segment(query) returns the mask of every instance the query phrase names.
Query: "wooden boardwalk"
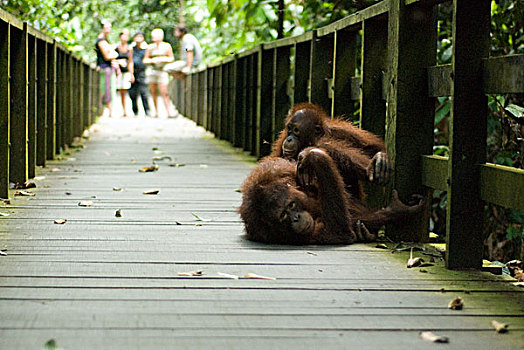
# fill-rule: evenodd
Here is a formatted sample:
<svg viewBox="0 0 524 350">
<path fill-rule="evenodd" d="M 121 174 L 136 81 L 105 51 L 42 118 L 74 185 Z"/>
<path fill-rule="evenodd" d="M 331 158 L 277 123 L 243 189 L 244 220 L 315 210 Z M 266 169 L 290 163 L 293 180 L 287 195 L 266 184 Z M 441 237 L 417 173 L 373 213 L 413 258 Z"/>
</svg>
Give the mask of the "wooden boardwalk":
<svg viewBox="0 0 524 350">
<path fill-rule="evenodd" d="M 0 210 L 10 216 L 0 217 L 0 248 L 8 254 L 0 257 L 0 349 L 41 349 L 48 340 L 55 339 L 60 349 L 82 349 L 312 349 L 524 349 L 524 293 L 509 281 L 486 273 L 444 271 L 441 266 L 406 269 L 406 253 L 396 253 L 362 244 L 334 247 L 287 247 L 256 244 L 243 239 L 243 226 L 235 210 L 242 198 L 236 190 L 254 165 L 230 148 L 208 136 L 185 119 L 102 119 L 93 129 L 87 146 L 39 170 L 34 197 L 15 197 Z M 449 337 L 449 344 L 433 344 L 420 339 L 419 332 L 425 329 Z M 158 172 L 140 173 L 137 169 L 150 165 L 154 156 L 172 156 L 160 161 Z M 220 274 L 243 276 L 248 273 L 270 276 L 277 280 L 232 279 Z M 489 326 L 492 319 L 509 324 L 509 334 L 498 334 Z M 457 296 L 464 298 L 466 307 L 460 311 L 449 310 L 446 305 Z M 186 278 L 177 273 L 202 270 L 203 276 Z M 93 201 L 90 207 L 79 207 L 79 201 Z M 145 195 L 144 190 L 159 190 L 158 195 Z M 55 224 L 54 219 L 68 219 L 64 225 Z M 119 208 L 123 217 L 114 217 Z"/>
</svg>

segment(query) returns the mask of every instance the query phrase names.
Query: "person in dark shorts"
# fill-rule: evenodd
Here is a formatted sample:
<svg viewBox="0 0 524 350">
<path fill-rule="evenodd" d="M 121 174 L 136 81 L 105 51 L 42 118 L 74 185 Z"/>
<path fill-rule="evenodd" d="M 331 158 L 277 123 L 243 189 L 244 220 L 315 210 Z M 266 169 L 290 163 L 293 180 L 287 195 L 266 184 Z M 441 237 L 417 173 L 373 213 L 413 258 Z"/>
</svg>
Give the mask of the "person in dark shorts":
<svg viewBox="0 0 524 350">
<path fill-rule="evenodd" d="M 148 45 L 144 40 L 144 33 L 139 31 L 134 35 L 132 47 L 133 53 L 134 77 L 134 81 L 131 85 L 131 87 L 128 92 L 132 102 L 132 109 L 135 115 L 138 115 L 138 96 L 140 96 L 146 117 L 150 115 L 149 100 L 149 92 L 146 77 L 146 65 L 142 62 Z"/>
<path fill-rule="evenodd" d="M 95 44 L 95 49 L 97 56 L 97 66 L 104 72 L 104 93 L 101 100 L 109 112 L 110 117 L 112 113 L 111 106 L 111 76 L 113 68 L 116 70 L 117 76 L 121 73 L 115 60 L 118 56 L 117 52 L 113 48 L 108 42 L 107 38 L 112 29 L 111 23 L 106 20 L 101 21 L 102 29 Z"/>
</svg>

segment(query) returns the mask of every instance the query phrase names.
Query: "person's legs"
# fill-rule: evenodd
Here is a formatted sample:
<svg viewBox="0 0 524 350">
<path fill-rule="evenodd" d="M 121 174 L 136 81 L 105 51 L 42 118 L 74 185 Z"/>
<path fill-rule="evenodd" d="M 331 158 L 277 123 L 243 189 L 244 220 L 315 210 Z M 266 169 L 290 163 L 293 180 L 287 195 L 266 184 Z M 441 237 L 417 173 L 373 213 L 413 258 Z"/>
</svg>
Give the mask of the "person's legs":
<svg viewBox="0 0 524 350">
<path fill-rule="evenodd" d="M 156 116 L 158 116 L 157 96 L 157 88 L 158 84 L 156 83 L 150 83 L 149 86 L 155 109 Z"/>
<path fill-rule="evenodd" d="M 147 86 L 145 83 L 139 83 L 139 90 L 143 106 L 145 114 L 148 115 L 150 114 L 149 99 L 148 87 Z"/>
<path fill-rule="evenodd" d="M 118 90 L 121 98 L 121 102 L 123 110 L 123 116 L 126 117 L 127 117 L 126 106 L 126 96 L 127 90 L 123 89 L 120 89 Z"/>
<path fill-rule="evenodd" d="M 138 115 L 138 106 L 137 99 L 139 91 L 139 87 L 140 83 L 138 83 L 135 79 L 135 81 L 131 86 L 131 87 L 128 91 L 132 104 L 132 109 L 135 116 Z"/>
<path fill-rule="evenodd" d="M 166 111 L 169 117 L 171 115 L 169 106 L 170 104 L 169 98 L 168 95 L 168 84 L 158 84 L 158 87 L 164 103 Z"/>
<path fill-rule="evenodd" d="M 112 114 L 111 105 L 111 80 L 112 68 L 110 67 L 105 67 L 103 68 L 104 76 L 104 89 L 103 102 L 105 106 L 108 109 L 109 113 L 110 118 Z"/>
</svg>

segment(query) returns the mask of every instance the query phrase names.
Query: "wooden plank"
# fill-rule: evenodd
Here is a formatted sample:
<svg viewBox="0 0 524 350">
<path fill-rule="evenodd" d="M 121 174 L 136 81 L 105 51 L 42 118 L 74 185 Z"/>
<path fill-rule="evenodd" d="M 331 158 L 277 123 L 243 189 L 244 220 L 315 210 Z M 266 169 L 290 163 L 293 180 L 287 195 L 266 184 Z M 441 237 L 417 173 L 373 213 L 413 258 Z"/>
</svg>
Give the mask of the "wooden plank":
<svg viewBox="0 0 524 350">
<path fill-rule="evenodd" d="M 331 101 L 328 94 L 328 85 L 327 81 L 332 78 L 333 70 L 334 40 L 334 36 L 317 37 L 316 31 L 313 31 L 313 38 L 311 42 L 311 57 L 309 73 L 308 97 L 308 101 L 318 105 L 329 113 L 331 110 Z"/>
<path fill-rule="evenodd" d="M 515 93 L 524 93 L 524 54 L 518 55 L 511 55 L 500 57 L 484 59 L 483 62 L 483 89 L 485 93 L 492 94 Z"/>
<path fill-rule="evenodd" d="M 47 102 L 48 94 L 47 87 L 48 89 L 48 45 L 47 41 L 37 40 L 37 51 L 39 54 L 37 58 L 37 118 L 36 151 L 37 149 L 36 158 L 36 165 L 45 167 L 47 155 L 47 118 L 48 106 Z"/>
<path fill-rule="evenodd" d="M 274 101 L 272 101 L 273 73 L 273 49 L 269 50 L 264 50 L 261 48 L 258 54 L 257 72 L 257 76 L 256 121 L 256 146 L 254 155 L 260 158 L 267 155 L 271 152 L 271 144 L 274 134 L 272 112 Z"/>
<path fill-rule="evenodd" d="M 28 106 L 28 46 L 27 23 L 24 23 L 24 30 L 19 30 L 11 27 L 11 43 L 18 43 L 15 45 L 10 45 L 10 75 L 11 79 L 10 84 L 10 96 L 11 100 L 10 117 L 10 155 L 9 178 L 10 182 L 19 183 L 24 183 L 28 178 L 28 149 L 27 151 Z"/>
<path fill-rule="evenodd" d="M 484 164 L 486 159 L 487 115 L 487 100 L 482 87 L 482 59 L 489 55 L 490 11 L 490 2 L 465 1 L 454 1 L 453 16 L 453 55 L 452 59 L 453 79 L 451 90 L 451 98 L 452 102 L 449 145 L 450 153 L 448 176 L 450 182 L 447 193 L 447 267 L 452 268 L 480 268 L 482 264 L 483 248 L 482 226 L 484 211 L 484 205 L 480 197 L 480 169 L 477 164 Z"/>
<path fill-rule="evenodd" d="M 388 12 L 389 8 L 389 1 L 382 1 L 376 4 L 375 4 L 353 14 L 343 18 L 333 23 L 318 29 L 318 35 L 323 36 L 331 34 L 338 30 L 351 28 L 360 26 L 363 21 L 367 19 L 384 16 Z"/>
<path fill-rule="evenodd" d="M 420 174 L 422 169 L 422 160 L 420 155 L 432 154 L 434 118 L 434 100 L 427 95 L 427 75 L 425 68 L 435 63 L 436 41 L 436 12 L 434 8 L 425 8 L 414 5 L 406 7 L 403 0 L 395 0 L 390 3 L 388 57 L 388 89 L 387 112 L 388 116 L 387 137 L 387 149 L 395 168 L 394 174 L 389 186 L 397 190 L 401 200 L 405 201 L 415 192 L 429 197 L 428 190 L 421 184 L 422 177 L 412 175 Z M 386 234 L 395 240 L 424 241 L 428 240 L 429 205 L 423 213 L 404 225 L 387 226 Z"/>
<path fill-rule="evenodd" d="M 57 100 L 56 95 L 57 73 L 57 50 L 56 43 L 47 45 L 47 59 L 48 57 L 47 66 L 48 71 L 47 74 L 47 116 L 46 125 L 47 137 L 46 158 L 50 160 L 54 159 L 56 146 L 56 122 Z M 92 97 L 98 99 L 98 95 Z"/>
<path fill-rule="evenodd" d="M 9 198 L 9 167 L 10 161 L 9 157 L 10 149 L 10 93 L 10 59 L 11 49 L 10 50 L 11 41 L 10 36 L 11 26 L 4 21 L 0 22 L 0 198 Z M 0 9 L 0 16 L 6 13 Z"/>
<path fill-rule="evenodd" d="M 446 96 L 450 96 L 451 92 L 451 84 L 452 68 L 451 64 L 443 65 L 428 67 L 428 90 L 429 96 L 433 97 Z"/>
<path fill-rule="evenodd" d="M 293 94 L 292 103 L 295 104 L 308 101 L 309 91 L 310 70 L 311 54 L 311 41 L 308 41 L 295 45 L 295 60 L 293 76 Z"/>
<path fill-rule="evenodd" d="M 351 97 L 351 85 L 352 79 L 356 73 L 357 59 L 357 33 L 353 31 L 343 30 L 335 31 L 334 47 L 333 70 L 333 92 L 331 116 L 342 116 L 345 118 L 352 118 L 354 111 L 354 104 Z"/>
<path fill-rule="evenodd" d="M 524 212 L 524 170 L 495 164 L 486 164 L 481 166 L 480 173 L 480 197 L 485 201 Z"/>
<path fill-rule="evenodd" d="M 40 54 L 37 52 L 36 39 L 33 35 L 28 35 L 28 85 L 27 126 L 27 156 L 28 178 L 33 178 L 36 173 L 37 133 L 37 61 L 36 57 Z"/>
<path fill-rule="evenodd" d="M 435 189 L 443 191 L 447 191 L 448 158 L 434 155 L 428 156 L 422 156 L 422 185 Z"/>
<path fill-rule="evenodd" d="M 274 51 L 274 59 L 273 66 L 274 70 L 273 75 L 273 98 L 274 102 L 272 114 L 273 115 L 272 130 L 273 135 L 272 142 L 274 142 L 278 135 L 284 127 L 285 118 L 291 107 L 290 98 L 288 94 L 288 83 L 290 79 L 290 46 L 276 48 Z"/>
</svg>

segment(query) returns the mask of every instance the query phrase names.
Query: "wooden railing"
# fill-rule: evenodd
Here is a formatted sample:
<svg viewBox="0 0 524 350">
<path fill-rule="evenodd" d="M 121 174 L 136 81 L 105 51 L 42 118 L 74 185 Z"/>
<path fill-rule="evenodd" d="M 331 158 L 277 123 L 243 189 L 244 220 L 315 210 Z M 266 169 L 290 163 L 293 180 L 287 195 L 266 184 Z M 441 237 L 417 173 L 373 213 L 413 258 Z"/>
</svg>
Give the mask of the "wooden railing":
<svg viewBox="0 0 524 350">
<path fill-rule="evenodd" d="M 67 146 L 72 144 L 74 138 L 81 136 L 84 130 L 93 123 L 100 110 L 99 85 L 100 75 L 95 69 L 53 39 L 6 12 L 0 9 L 0 198 L 9 198 L 9 183 L 22 184 L 35 175 L 36 166 L 45 166 L 47 160 L 51 160 Z"/>
<path fill-rule="evenodd" d="M 436 6 L 443 1 L 427 0 L 386 0 L 327 26 L 299 36 L 277 40 L 231 56 L 187 77 L 184 83 L 172 81 L 170 93 L 179 111 L 222 138 L 260 158 L 270 152 L 270 146 L 283 126 L 284 117 L 291 105 L 298 102 L 309 101 L 320 105 L 334 116 L 354 114 L 354 100 L 360 100 L 360 126 L 386 138 L 389 153 L 395 165 L 395 173 L 389 187 L 398 189 L 401 199 L 406 200 L 412 193 L 422 193 L 429 197 L 432 189 L 446 190 L 448 195 L 447 220 L 447 248 L 446 261 L 448 268 L 481 268 L 483 249 L 482 230 L 484 201 L 524 211 L 524 170 L 486 163 L 487 93 L 524 93 L 524 55 L 489 58 L 490 22 L 490 0 L 453 0 L 453 64 L 436 66 L 437 38 Z M 450 158 L 432 156 L 435 101 L 436 96 L 451 96 Z M 428 241 L 429 208 L 424 214 L 405 225 L 387 226 L 386 234 L 395 240 Z M 356 61 L 359 48 L 362 56 L 360 64 Z M 361 47 L 356 47 L 360 35 Z"/>
</svg>

